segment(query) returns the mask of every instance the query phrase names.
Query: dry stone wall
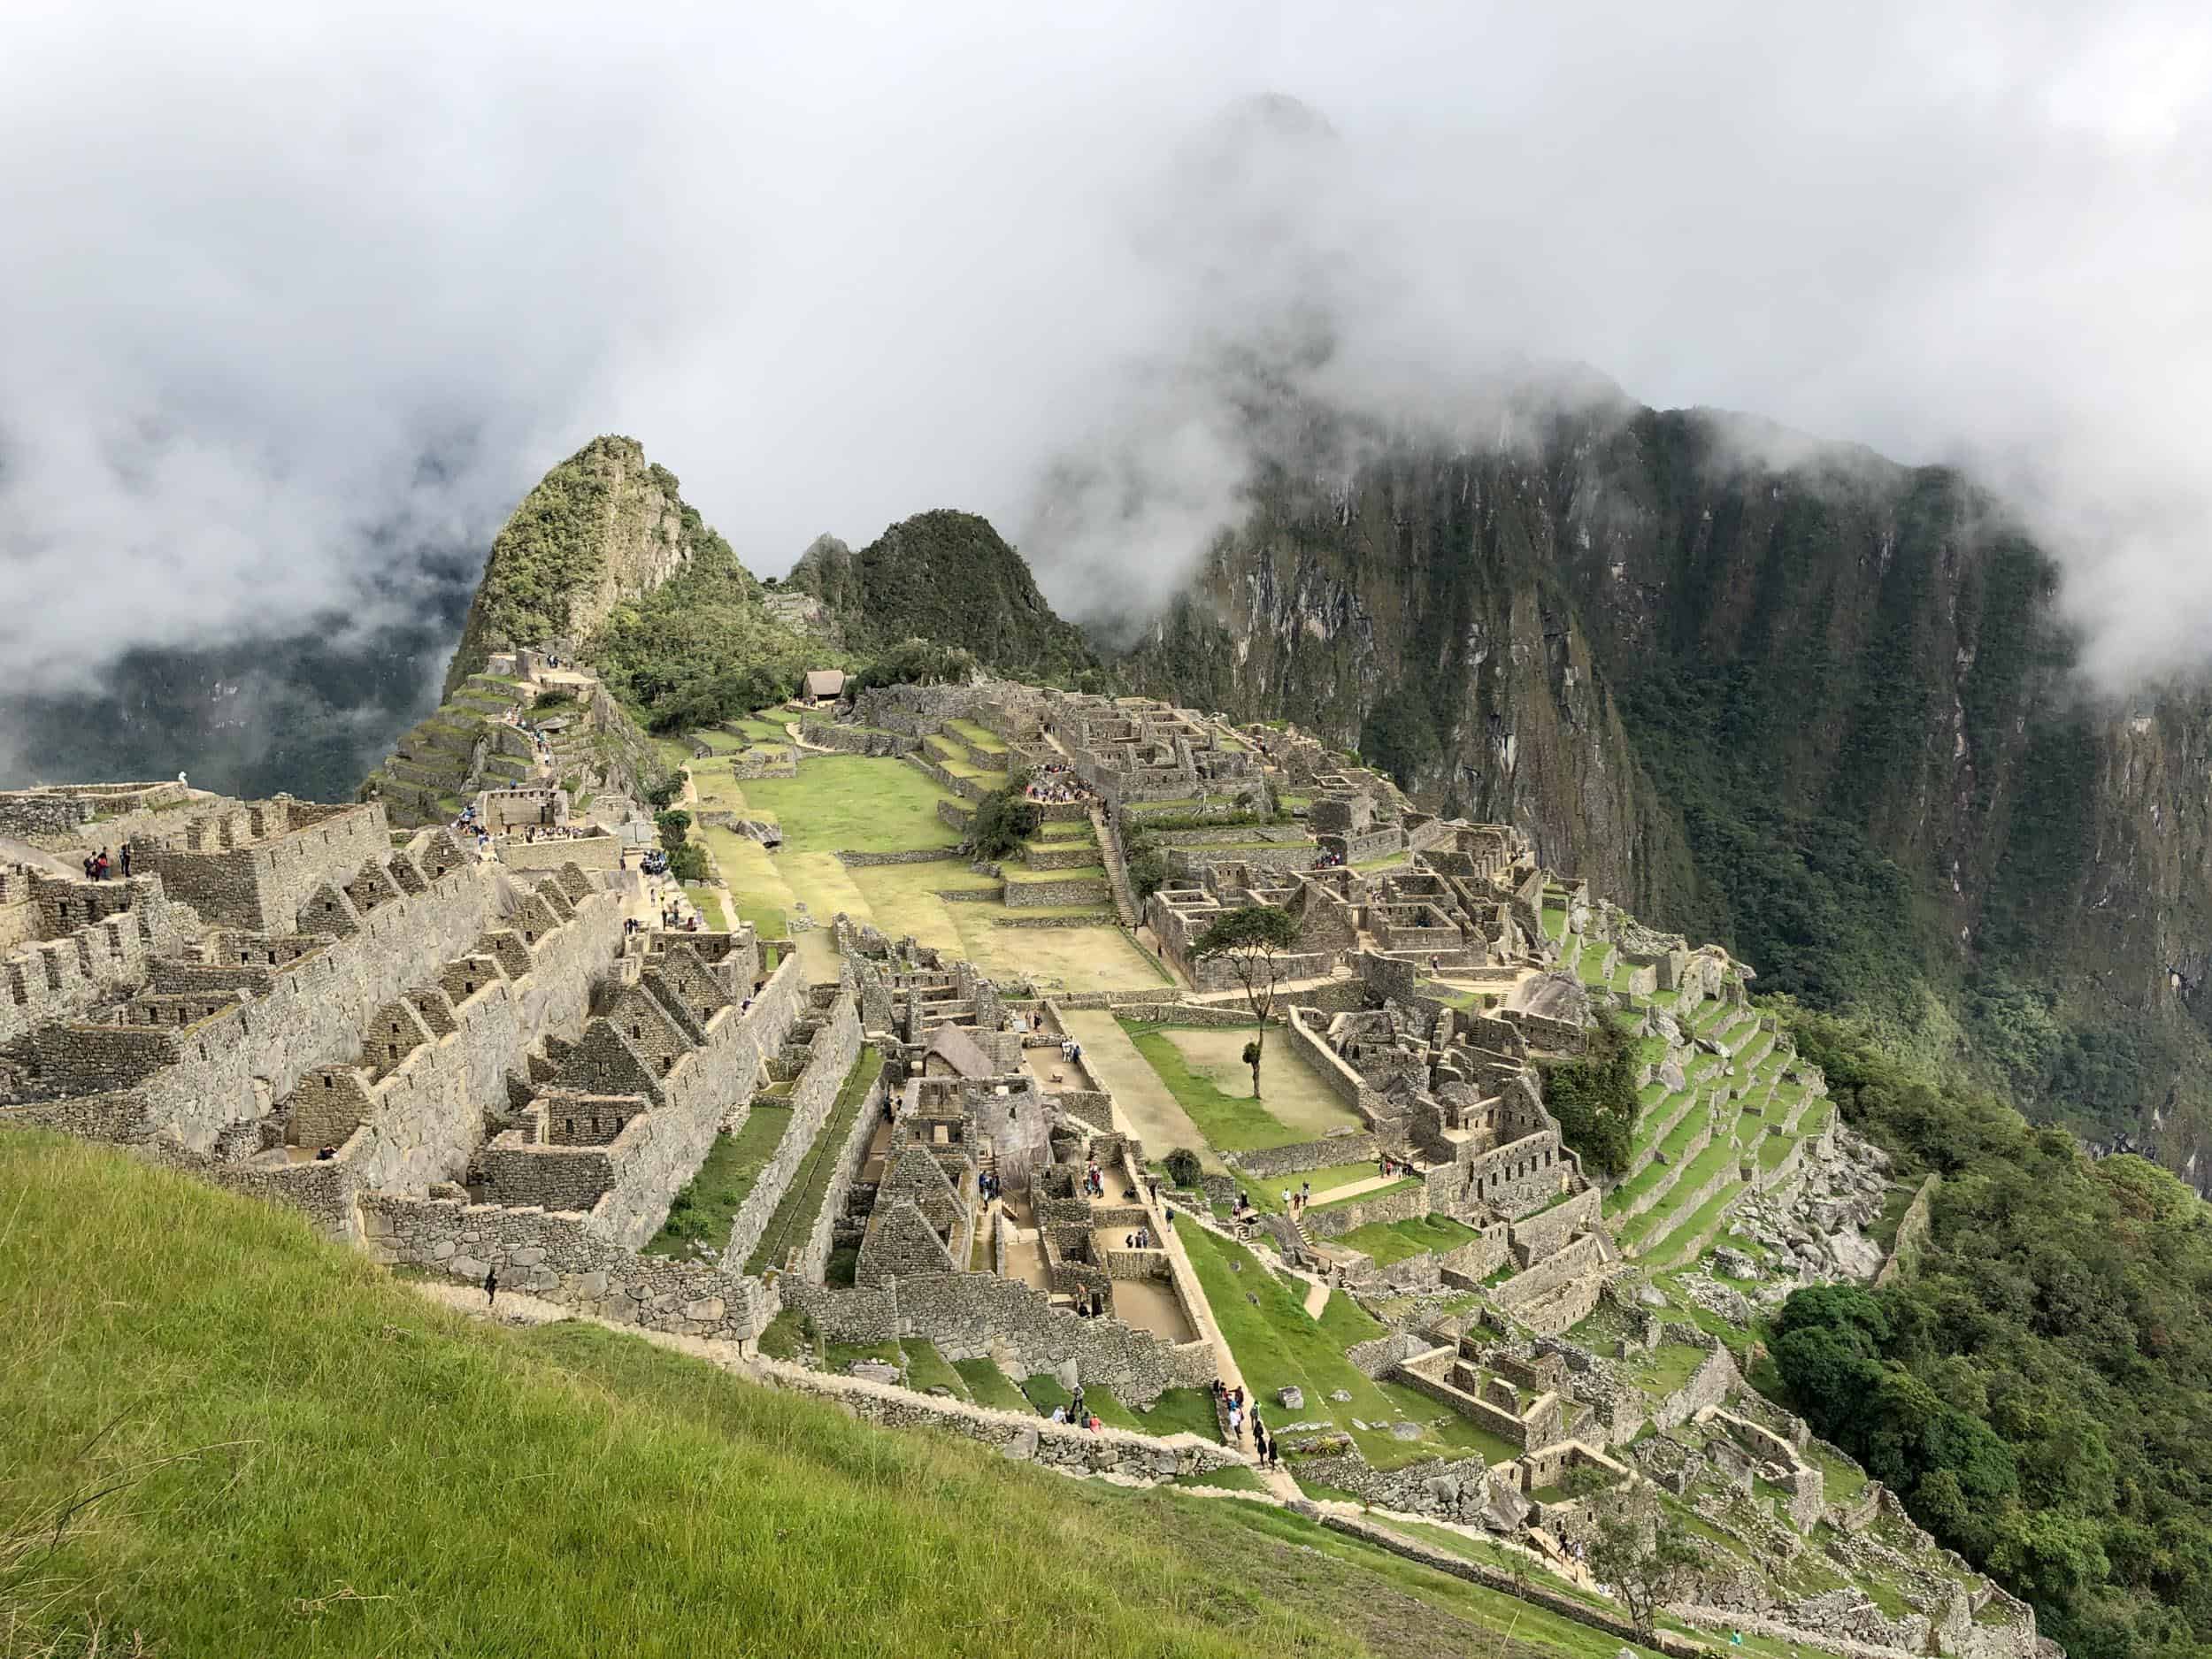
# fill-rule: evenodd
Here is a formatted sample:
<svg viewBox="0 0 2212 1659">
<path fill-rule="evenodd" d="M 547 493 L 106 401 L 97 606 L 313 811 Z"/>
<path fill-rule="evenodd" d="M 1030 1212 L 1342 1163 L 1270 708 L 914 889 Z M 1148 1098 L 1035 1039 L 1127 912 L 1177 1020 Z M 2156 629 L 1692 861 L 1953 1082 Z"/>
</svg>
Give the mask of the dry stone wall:
<svg viewBox="0 0 2212 1659">
<path fill-rule="evenodd" d="M 734 1217 L 726 1249 L 726 1260 L 741 1263 L 749 1259 L 827 1119 L 843 1082 L 860 1053 L 862 1036 L 856 1000 L 849 995 L 839 996 L 815 1037 L 808 1062 L 790 1091 L 790 1120 L 767 1164 L 763 1168 Z"/>
<path fill-rule="evenodd" d="M 943 1272 L 904 1277 L 878 1286 L 842 1291 L 785 1280 L 780 1287 L 787 1302 L 804 1310 L 830 1340 L 863 1344 L 910 1337 L 933 1340 L 949 1359 L 997 1357 L 1010 1374 L 1029 1375 L 1073 1361 L 1083 1381 L 1108 1386 L 1127 1404 L 1147 1405 L 1168 1387 L 1205 1387 L 1217 1375 L 1211 1351 L 1203 1341 L 1173 1345 L 1111 1317 L 1087 1319 L 1051 1304 L 1046 1294 L 1019 1280 L 978 1273 Z"/>
<path fill-rule="evenodd" d="M 1007 1457 L 1084 1474 L 1113 1473 L 1149 1484 L 1231 1467 L 1251 1467 L 1254 1460 L 1239 1450 L 1185 1432 L 1159 1437 L 1111 1427 L 1093 1431 L 1035 1416 L 981 1407 L 863 1379 L 833 1376 L 763 1358 L 753 1363 L 760 1379 L 780 1388 L 830 1401 L 865 1421 L 893 1427 L 943 1429 L 999 1449 Z"/>
<path fill-rule="evenodd" d="M 393 899 L 358 920 L 352 933 L 267 971 L 261 993 L 227 1012 L 177 1030 L 60 1023 L 36 1033 L 42 1076 L 58 1100 L 12 1108 L 9 1115 L 113 1141 L 140 1142 L 159 1135 L 205 1152 L 226 1126 L 263 1116 L 314 1066 L 349 1062 L 376 1010 L 434 972 L 437 964 L 465 955 L 500 918 L 495 887 L 476 866 L 457 866 L 417 894 Z M 527 952 L 517 940 L 518 971 L 527 972 Z"/>
</svg>

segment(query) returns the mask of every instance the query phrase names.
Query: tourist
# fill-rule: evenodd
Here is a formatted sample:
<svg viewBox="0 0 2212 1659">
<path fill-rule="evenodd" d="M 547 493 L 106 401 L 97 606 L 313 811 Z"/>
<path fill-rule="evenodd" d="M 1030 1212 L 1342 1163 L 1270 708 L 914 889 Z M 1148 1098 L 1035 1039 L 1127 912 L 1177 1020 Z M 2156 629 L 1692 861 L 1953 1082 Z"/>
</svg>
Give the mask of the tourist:
<svg viewBox="0 0 2212 1659">
<path fill-rule="evenodd" d="M 83 874 L 87 880 L 94 879 L 95 860 L 93 855 L 88 854 L 83 860 L 82 864 Z"/>
<path fill-rule="evenodd" d="M 488 1308 L 495 1303 L 499 1283 L 495 1264 L 488 1267 L 483 1285 L 487 1298 Z"/>
<path fill-rule="evenodd" d="M 1171 1232 L 1175 1218 L 1175 1212 L 1171 1205 L 1164 1208 L 1164 1223 L 1166 1229 Z"/>
<path fill-rule="evenodd" d="M 1233 1440 L 1240 1436 L 1242 1416 L 1240 1407 L 1233 1403 L 1229 1409 L 1227 1417 L 1229 1436 Z"/>
<path fill-rule="evenodd" d="M 1094 1433 L 1100 1432 L 1103 1426 L 1102 1421 L 1094 1413 L 1088 1417 L 1087 1427 Z"/>
<path fill-rule="evenodd" d="M 1310 1180 L 1302 1183 L 1301 1196 L 1301 1210 L 1310 1203 L 1311 1185 Z"/>
<path fill-rule="evenodd" d="M 1071 1415 L 1079 1418 L 1084 1415 L 1085 1391 L 1079 1381 L 1072 1392 L 1071 1406 Z"/>
<path fill-rule="evenodd" d="M 1064 1425 L 1067 1421 L 1067 1414 L 1065 1407 L 1056 1403 L 1050 1414 L 1050 1421 L 1056 1425 Z"/>
<path fill-rule="evenodd" d="M 132 855 L 130 846 L 127 843 L 122 849 L 120 855 L 120 867 L 123 879 L 129 879 L 132 872 Z"/>
<path fill-rule="evenodd" d="M 1279 1195 L 1283 1210 L 1286 1212 L 1294 1212 L 1294 1205 L 1293 1200 L 1293 1195 L 1289 1189 L 1283 1189 Z"/>
</svg>

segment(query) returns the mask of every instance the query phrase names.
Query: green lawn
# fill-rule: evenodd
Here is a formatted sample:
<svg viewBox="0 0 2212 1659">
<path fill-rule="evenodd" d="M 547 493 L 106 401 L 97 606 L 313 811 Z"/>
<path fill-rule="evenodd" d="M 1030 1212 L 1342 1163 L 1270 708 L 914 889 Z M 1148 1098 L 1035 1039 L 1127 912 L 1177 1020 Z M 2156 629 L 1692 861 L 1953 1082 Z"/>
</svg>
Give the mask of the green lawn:
<svg viewBox="0 0 2212 1659">
<path fill-rule="evenodd" d="M 729 932 L 730 926 L 720 890 L 706 883 L 690 882 L 683 884 L 685 893 L 699 911 L 705 926 L 716 932 Z"/>
<path fill-rule="evenodd" d="M 888 851 L 956 846 L 960 836 L 937 818 L 937 803 L 954 798 L 913 766 L 895 759 L 838 755 L 807 757 L 797 778 L 750 780 L 741 786 L 746 804 L 772 813 L 780 823 L 785 851 L 800 853 L 841 850 Z"/>
<path fill-rule="evenodd" d="M 985 1357 L 952 1362 L 953 1367 L 964 1381 L 968 1394 L 977 1404 L 1001 1409 L 1028 1413 L 1034 1409 L 994 1360 Z"/>
<path fill-rule="evenodd" d="M 882 1068 L 882 1056 L 874 1047 L 864 1048 L 843 1083 L 828 1117 L 771 1218 L 744 1271 L 756 1275 L 785 1263 L 790 1251 L 804 1242 L 819 1212 L 835 1164 L 869 1088 Z"/>
<path fill-rule="evenodd" d="M 1121 1020 L 1133 1042 L 1210 1144 L 1224 1151 L 1248 1150 L 1296 1144 L 1311 1137 L 1284 1124 L 1252 1097 L 1226 1094 L 1209 1078 L 1195 1071 L 1163 1028 L 1137 1021 Z"/>
<path fill-rule="evenodd" d="M 1346 1295 L 1332 1295 L 1318 1321 L 1303 1311 L 1304 1286 L 1279 1280 L 1243 1248 L 1201 1227 L 1184 1229 L 1185 1244 L 1217 1323 L 1248 1386 L 1272 1423 L 1291 1421 L 1275 1403 L 1279 1388 L 1294 1384 L 1302 1389 L 1306 1404 L 1296 1421 L 1332 1420 L 1356 1441 L 1370 1462 L 1381 1468 L 1398 1467 L 1425 1456 L 1482 1455 L 1487 1462 L 1510 1461 L 1519 1451 L 1403 1386 L 1370 1380 L 1343 1356 L 1346 1347 L 1385 1333 L 1383 1327 Z M 1421 1441 L 1399 1441 L 1386 1426 L 1399 1417 L 1434 1425 Z M 1348 1402 L 1333 1402 L 1328 1396 L 1340 1389 L 1352 1396 Z M 1351 1427 L 1355 1417 L 1371 1425 L 1366 1431 Z"/>
<path fill-rule="evenodd" d="M 1385 1267 L 1416 1256 L 1455 1248 L 1479 1236 L 1477 1230 L 1443 1216 L 1436 1215 L 1389 1224 L 1371 1224 L 1334 1238 L 1331 1242 L 1367 1254 L 1378 1267 Z"/>
<path fill-rule="evenodd" d="M 519 1653 L 535 1655 L 895 1653 L 907 1659 L 972 1655 L 1417 1655 L 1512 1637 L 1548 1654 L 1608 1659 L 1613 1648 L 1523 1607 L 1254 1505 L 1071 1482 L 953 1438 L 864 1425 L 828 1403 L 754 1386 L 704 1362 L 574 1321 L 524 1330 L 483 1325 L 437 1307 L 292 1213 L 211 1190 L 115 1151 L 13 1132 L 0 1135 L 0 1181 L 12 1206 L 0 1255 L 9 1317 L 0 1328 L 0 1479 L 10 1548 L 0 1554 L 0 1593 L 18 1652 L 357 1655 Z M 1403 1632 L 1347 1612 L 1387 1598 L 1412 1614 Z"/>
<path fill-rule="evenodd" d="M 732 1222 L 791 1123 L 788 1107 L 757 1101 L 737 1133 L 718 1134 L 697 1173 L 675 1197 L 661 1231 L 643 1248 L 647 1253 L 672 1257 L 692 1257 L 692 1244 L 701 1241 L 718 1251 L 726 1245 Z"/>
<path fill-rule="evenodd" d="M 908 1386 L 918 1392 L 926 1392 L 933 1386 L 942 1386 L 958 1399 L 971 1398 L 964 1377 L 950 1363 L 947 1362 L 933 1342 L 908 1338 L 900 1344 L 906 1362 Z"/>
<path fill-rule="evenodd" d="M 969 749 L 984 754 L 1002 755 L 1009 751 L 1006 742 L 976 722 L 965 719 L 954 719 L 948 723 L 949 726 Z"/>
</svg>

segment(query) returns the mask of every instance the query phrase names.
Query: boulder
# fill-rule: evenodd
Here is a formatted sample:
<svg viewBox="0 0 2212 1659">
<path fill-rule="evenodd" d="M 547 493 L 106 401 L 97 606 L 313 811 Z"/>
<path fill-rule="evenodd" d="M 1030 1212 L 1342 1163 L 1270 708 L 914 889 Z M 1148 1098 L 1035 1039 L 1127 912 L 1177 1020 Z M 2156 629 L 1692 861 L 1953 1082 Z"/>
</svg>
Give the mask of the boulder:
<svg viewBox="0 0 2212 1659">
<path fill-rule="evenodd" d="M 850 1374 L 856 1378 L 879 1383 L 895 1385 L 901 1381 L 902 1374 L 898 1368 L 877 1360 L 862 1360 L 854 1363 L 849 1369 Z"/>
<path fill-rule="evenodd" d="M 1424 1438 L 1424 1432 L 1420 1425 L 1407 1421 L 1396 1421 L 1388 1425 L 1393 1438 L 1401 1441 L 1418 1441 Z"/>
<path fill-rule="evenodd" d="M 1333 1403 L 1348 1403 L 1353 1398 L 1348 1391 L 1340 1388 L 1332 1392 L 1329 1397 Z"/>
<path fill-rule="evenodd" d="M 1295 1386 L 1286 1386 L 1279 1390 L 1279 1404 L 1286 1410 L 1302 1411 L 1304 1408 L 1304 1398 L 1302 1389 Z"/>
<path fill-rule="evenodd" d="M 1024 1429 L 1002 1447 L 1002 1455 L 1010 1460 L 1025 1460 L 1035 1458 L 1040 1443 L 1040 1436 L 1035 1429 Z"/>
<path fill-rule="evenodd" d="M 1510 1535 L 1518 1532 L 1533 1507 L 1515 1485 L 1504 1479 L 1493 1479 L 1488 1483 L 1488 1489 L 1481 1517 L 1482 1524 L 1491 1531 Z"/>
</svg>

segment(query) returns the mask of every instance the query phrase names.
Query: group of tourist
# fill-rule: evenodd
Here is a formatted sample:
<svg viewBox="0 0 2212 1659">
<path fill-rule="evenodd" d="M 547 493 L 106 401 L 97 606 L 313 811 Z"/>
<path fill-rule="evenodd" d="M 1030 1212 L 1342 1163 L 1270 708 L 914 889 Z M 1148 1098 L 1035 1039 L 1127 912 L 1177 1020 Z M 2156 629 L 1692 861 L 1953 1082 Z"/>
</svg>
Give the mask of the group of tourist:
<svg viewBox="0 0 2212 1659">
<path fill-rule="evenodd" d="M 1248 1401 L 1242 1386 L 1229 1386 L 1216 1378 L 1210 1386 L 1217 1409 L 1225 1419 L 1228 1440 L 1233 1445 L 1240 1440 L 1242 1430 L 1248 1419 L 1256 1454 L 1263 1467 L 1279 1467 L 1275 1439 L 1270 1435 L 1261 1417 L 1256 1400 Z"/>
<path fill-rule="evenodd" d="M 1080 1043 L 1071 1039 L 1064 1039 L 1060 1045 L 1060 1050 L 1063 1060 L 1073 1064 L 1081 1062 L 1083 1050 Z"/>
<path fill-rule="evenodd" d="M 1310 1181 L 1305 1181 L 1297 1189 L 1285 1189 L 1280 1195 L 1285 1212 L 1293 1215 L 1301 1214 L 1311 1201 L 1311 1186 Z"/>
<path fill-rule="evenodd" d="M 1093 798 L 1093 792 L 1076 777 L 1067 766 L 1056 763 L 1039 767 L 1032 774 L 1025 793 L 1027 800 L 1041 804 L 1067 804 L 1086 802 Z"/>
<path fill-rule="evenodd" d="M 104 846 L 96 854 L 88 855 L 81 863 L 86 879 L 99 881 L 106 879 L 111 872 L 111 860 L 108 849 Z M 127 880 L 131 877 L 131 852 L 127 843 L 122 849 L 120 856 L 120 875 Z"/>
<path fill-rule="evenodd" d="M 1102 1421 L 1094 1413 L 1087 1413 L 1083 1402 L 1083 1390 L 1079 1384 L 1069 1404 L 1056 1404 L 1049 1414 L 1051 1422 L 1061 1425 L 1074 1424 L 1095 1433 L 1102 1428 Z"/>
<path fill-rule="evenodd" d="M 1153 1248 L 1149 1229 L 1141 1227 L 1125 1236 L 1125 1248 L 1135 1250 Z"/>
<path fill-rule="evenodd" d="M 987 1203 L 996 1200 L 1002 1196 L 1002 1190 L 999 1177 L 995 1171 L 979 1171 L 977 1177 L 979 1197 Z"/>
<path fill-rule="evenodd" d="M 1104 1196 L 1104 1187 L 1102 1170 L 1094 1160 L 1088 1164 L 1083 1180 L 1083 1189 L 1086 1195 L 1100 1198 Z"/>
<path fill-rule="evenodd" d="M 1346 862 L 1343 855 L 1333 850 L 1325 849 L 1314 859 L 1311 868 L 1318 870 L 1343 867 Z"/>
<path fill-rule="evenodd" d="M 534 824 L 526 826 L 526 841 L 530 843 L 591 838 L 603 833 L 597 826 L 578 826 Z M 514 831 L 511 826 L 504 833 L 512 834 Z"/>
</svg>

